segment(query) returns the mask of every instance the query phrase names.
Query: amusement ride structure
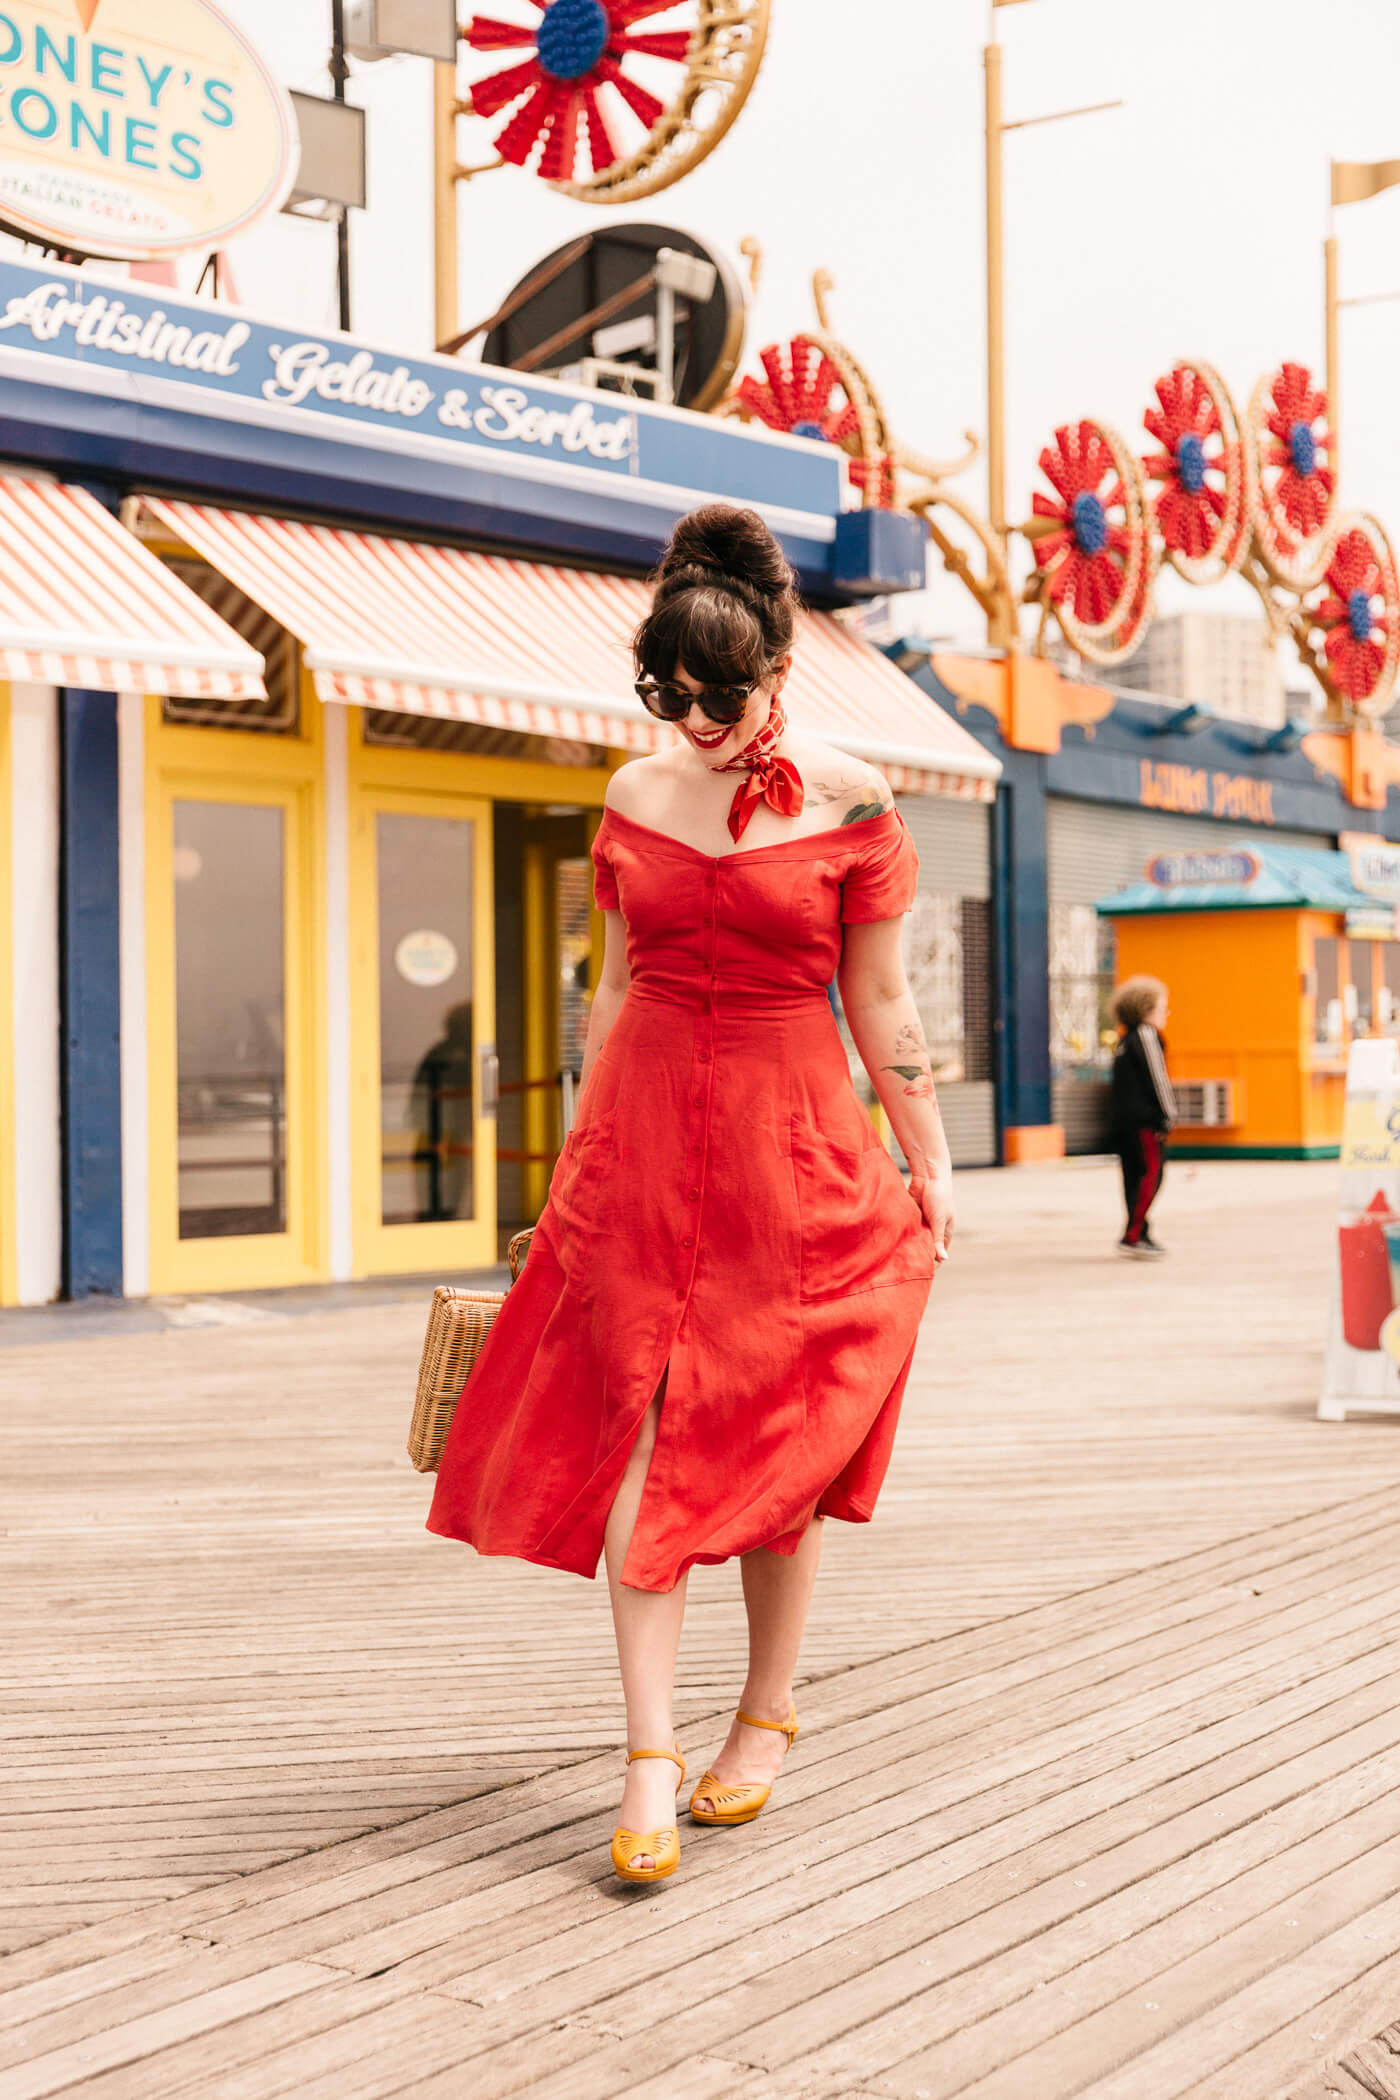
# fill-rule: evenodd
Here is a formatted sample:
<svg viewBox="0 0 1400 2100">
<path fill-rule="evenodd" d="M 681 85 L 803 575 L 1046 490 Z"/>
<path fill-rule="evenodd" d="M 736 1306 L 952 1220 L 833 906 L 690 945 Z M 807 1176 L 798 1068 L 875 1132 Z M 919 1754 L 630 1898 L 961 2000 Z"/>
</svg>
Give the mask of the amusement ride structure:
<svg viewBox="0 0 1400 2100">
<path fill-rule="evenodd" d="M 759 365 L 718 401 L 716 410 L 841 447 L 861 506 L 912 511 L 985 615 L 991 647 L 1011 659 L 1026 653 L 1023 612 L 1034 613 L 1030 655 L 1043 659 L 1052 626 L 1085 662 L 1111 668 L 1138 648 L 1154 615 L 1156 580 L 1164 562 L 1196 586 L 1237 574 L 1255 590 L 1275 639 L 1288 637 L 1325 692 L 1329 721 L 1373 720 L 1390 706 L 1400 665 L 1400 586 L 1391 539 L 1372 515 L 1341 513 L 1329 397 L 1303 365 L 1286 361 L 1256 384 L 1242 413 L 1220 372 L 1200 359 L 1181 359 L 1154 382 L 1140 449 L 1094 417 L 1059 425 L 1042 451 L 1030 518 L 1008 521 L 1004 493 L 1001 158 L 1004 132 L 1119 106 L 1108 102 L 1004 124 L 1001 112 L 1001 50 L 994 33 L 987 47 L 987 503 L 981 510 L 953 484 L 985 451 L 971 432 L 957 458 L 932 461 L 897 440 L 869 373 L 831 327 L 829 276 L 813 278 L 817 324 L 760 351 Z M 459 66 L 438 68 L 438 340 L 456 348 L 456 193 L 461 182 L 510 163 L 580 200 L 614 205 L 655 195 L 701 164 L 741 113 L 764 58 L 770 0 L 497 0 L 501 13 L 472 10 L 460 28 Z M 457 157 L 460 124 L 487 128 L 493 152 L 472 164 Z M 577 328 L 624 308 L 631 286 L 575 323 Z M 1329 290 L 1329 366 L 1334 370 L 1334 305 Z M 542 289 L 568 251 L 532 279 Z"/>
</svg>

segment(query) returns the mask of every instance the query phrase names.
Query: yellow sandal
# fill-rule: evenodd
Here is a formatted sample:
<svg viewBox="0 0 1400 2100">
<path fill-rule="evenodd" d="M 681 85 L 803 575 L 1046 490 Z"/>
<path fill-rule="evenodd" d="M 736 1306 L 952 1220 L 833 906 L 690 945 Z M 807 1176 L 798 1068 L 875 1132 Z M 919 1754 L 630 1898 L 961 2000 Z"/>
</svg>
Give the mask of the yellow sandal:
<svg viewBox="0 0 1400 2100">
<path fill-rule="evenodd" d="M 643 1834 L 635 1833 L 620 1827 L 614 1833 L 611 1845 L 612 1866 L 619 1878 L 630 1883 L 644 1884 L 658 1881 L 674 1873 L 679 1863 L 679 1831 L 674 1825 Z M 673 1751 L 643 1748 L 629 1753 L 626 1762 L 647 1758 L 669 1759 L 679 1767 L 678 1792 L 685 1779 L 685 1762 L 677 1744 Z M 649 1854 L 654 1863 L 650 1869 L 635 1869 L 630 1864 L 631 1859 L 641 1854 Z"/>
<path fill-rule="evenodd" d="M 689 1804 L 689 1814 L 693 1820 L 707 1825 L 730 1826 L 747 1823 L 755 1819 L 766 1804 L 771 1794 L 771 1784 L 729 1784 L 719 1781 L 712 1771 L 707 1770 L 695 1788 Z M 799 1728 L 794 1705 L 787 1723 L 772 1723 L 741 1712 L 737 1716 L 739 1723 L 785 1733 L 789 1751 L 799 1732 Z M 708 1809 L 698 1809 L 696 1803 L 706 1799 L 713 1805 Z"/>
</svg>

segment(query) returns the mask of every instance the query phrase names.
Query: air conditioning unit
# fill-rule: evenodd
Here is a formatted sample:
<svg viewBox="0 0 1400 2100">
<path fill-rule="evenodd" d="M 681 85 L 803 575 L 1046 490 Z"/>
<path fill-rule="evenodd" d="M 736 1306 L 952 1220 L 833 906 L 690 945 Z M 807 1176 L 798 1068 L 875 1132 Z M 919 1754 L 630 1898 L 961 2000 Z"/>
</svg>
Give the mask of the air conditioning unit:
<svg viewBox="0 0 1400 2100">
<path fill-rule="evenodd" d="M 1176 1127 L 1181 1130 L 1198 1129 L 1222 1129 L 1234 1127 L 1238 1121 L 1236 1106 L 1236 1081 L 1223 1079 L 1173 1082 L 1178 1111 Z"/>
</svg>

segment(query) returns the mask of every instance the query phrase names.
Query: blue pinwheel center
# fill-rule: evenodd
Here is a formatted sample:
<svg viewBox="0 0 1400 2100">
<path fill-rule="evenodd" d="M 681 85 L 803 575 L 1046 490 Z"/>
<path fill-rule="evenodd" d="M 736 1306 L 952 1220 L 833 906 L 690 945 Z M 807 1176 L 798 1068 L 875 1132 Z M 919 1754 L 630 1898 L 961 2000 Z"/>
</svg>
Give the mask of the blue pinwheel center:
<svg viewBox="0 0 1400 2100">
<path fill-rule="evenodd" d="M 610 35 L 609 17 L 600 0 L 550 0 L 541 20 L 537 36 L 538 58 L 542 71 L 560 81 L 575 81 L 590 73 L 602 58 Z"/>
<path fill-rule="evenodd" d="M 1350 592 L 1346 600 L 1346 614 L 1351 637 L 1359 644 L 1371 639 L 1373 624 L 1372 598 L 1367 591 L 1357 588 Z"/>
<path fill-rule="evenodd" d="M 1074 498 L 1071 510 L 1071 528 L 1076 545 L 1080 552 L 1090 557 L 1103 551 L 1108 539 L 1108 522 L 1105 507 L 1096 493 L 1083 489 Z"/>
<path fill-rule="evenodd" d="M 1293 468 L 1300 477 L 1307 478 L 1315 472 L 1317 444 L 1311 425 L 1300 420 L 1293 423 L 1288 434 L 1288 443 Z"/>
<path fill-rule="evenodd" d="M 1204 487 L 1207 462 L 1203 441 L 1195 432 L 1186 432 L 1179 438 L 1176 448 L 1176 467 L 1180 485 L 1187 493 L 1196 494 Z"/>
<path fill-rule="evenodd" d="M 820 423 L 810 419 L 805 419 L 793 424 L 791 434 L 806 438 L 827 441 L 827 434 Z"/>
</svg>

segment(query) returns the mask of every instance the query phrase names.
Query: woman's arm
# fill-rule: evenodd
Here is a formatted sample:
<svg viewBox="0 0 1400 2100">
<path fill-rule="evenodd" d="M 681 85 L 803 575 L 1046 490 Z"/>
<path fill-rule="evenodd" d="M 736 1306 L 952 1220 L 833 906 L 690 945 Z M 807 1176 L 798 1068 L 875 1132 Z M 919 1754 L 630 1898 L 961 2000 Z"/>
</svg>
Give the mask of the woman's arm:
<svg viewBox="0 0 1400 2100">
<path fill-rule="evenodd" d="M 621 911 L 604 912 L 605 938 L 603 966 L 590 1008 L 580 1087 L 580 1098 L 586 1089 L 591 1071 L 619 1013 L 630 983 L 630 973 L 626 951 L 626 925 Z"/>
<path fill-rule="evenodd" d="M 936 1263 L 948 1258 L 954 1223 L 950 1155 L 936 1099 L 928 1050 L 905 974 L 901 952 L 901 919 L 846 926 L 838 983 L 843 1008 L 858 1052 L 911 1169 L 911 1192 L 934 1236 Z"/>
</svg>

